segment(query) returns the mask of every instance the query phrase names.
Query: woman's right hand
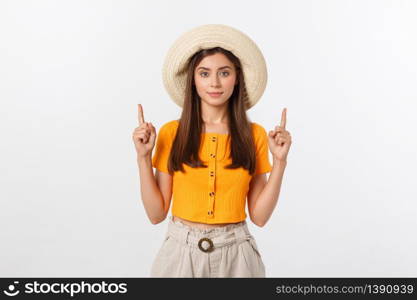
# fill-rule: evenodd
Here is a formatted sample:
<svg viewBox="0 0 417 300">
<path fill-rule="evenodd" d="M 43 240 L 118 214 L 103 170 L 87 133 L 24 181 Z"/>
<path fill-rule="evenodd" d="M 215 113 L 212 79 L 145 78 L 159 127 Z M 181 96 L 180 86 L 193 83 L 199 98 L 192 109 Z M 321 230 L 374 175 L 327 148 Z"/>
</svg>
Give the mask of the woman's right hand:
<svg viewBox="0 0 417 300">
<path fill-rule="evenodd" d="M 135 128 L 133 135 L 133 140 L 136 150 L 138 157 L 145 157 L 151 155 L 153 148 L 155 144 L 156 136 L 156 131 L 154 126 L 149 122 L 144 122 L 143 110 L 141 104 L 138 104 L 138 115 L 139 127 Z"/>
</svg>

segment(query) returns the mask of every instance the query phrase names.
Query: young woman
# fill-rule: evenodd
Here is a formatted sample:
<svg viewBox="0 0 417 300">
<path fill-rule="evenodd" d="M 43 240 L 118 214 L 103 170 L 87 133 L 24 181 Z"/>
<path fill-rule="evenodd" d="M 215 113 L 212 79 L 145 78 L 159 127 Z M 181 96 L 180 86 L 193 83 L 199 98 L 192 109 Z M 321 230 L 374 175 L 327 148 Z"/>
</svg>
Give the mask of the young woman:
<svg viewBox="0 0 417 300">
<path fill-rule="evenodd" d="M 286 109 L 282 111 L 281 124 L 267 134 L 262 126 L 248 120 L 246 111 L 258 101 L 264 91 L 267 76 L 265 62 L 261 53 L 253 41 L 240 31 L 226 25 L 203 25 L 192 30 L 180 37 L 168 52 L 163 69 L 164 83 L 168 92 L 175 102 L 183 108 L 180 119 L 167 122 L 160 128 L 157 139 L 155 127 L 144 120 L 142 105 L 138 104 L 139 124 L 132 135 L 136 149 L 140 174 L 141 195 L 147 215 L 154 225 L 166 219 L 173 197 L 172 214 L 169 218 L 168 229 L 163 243 L 152 265 L 151 277 L 265 277 L 265 266 L 254 238 L 248 230 L 245 208 L 246 200 L 251 221 L 261 227 L 265 225 L 277 203 L 292 136 L 286 130 Z M 268 147 L 273 156 L 273 166 L 269 162 Z M 156 149 L 153 157 L 151 156 L 156 140 Z M 268 181 L 265 175 L 271 171 Z M 156 167 L 155 176 L 152 167 Z"/>
</svg>

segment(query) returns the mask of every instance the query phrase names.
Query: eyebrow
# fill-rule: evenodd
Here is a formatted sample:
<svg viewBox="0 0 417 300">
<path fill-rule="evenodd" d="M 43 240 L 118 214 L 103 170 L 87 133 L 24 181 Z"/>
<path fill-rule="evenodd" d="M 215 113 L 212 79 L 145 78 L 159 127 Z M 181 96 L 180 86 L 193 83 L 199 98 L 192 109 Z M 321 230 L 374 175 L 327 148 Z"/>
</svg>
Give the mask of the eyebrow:
<svg viewBox="0 0 417 300">
<path fill-rule="evenodd" d="M 220 69 L 230 68 L 231 70 L 231 67 L 229 66 L 224 66 L 217 69 L 221 70 Z M 201 69 L 210 70 L 210 68 L 202 67 L 200 67 L 196 70 Z"/>
</svg>

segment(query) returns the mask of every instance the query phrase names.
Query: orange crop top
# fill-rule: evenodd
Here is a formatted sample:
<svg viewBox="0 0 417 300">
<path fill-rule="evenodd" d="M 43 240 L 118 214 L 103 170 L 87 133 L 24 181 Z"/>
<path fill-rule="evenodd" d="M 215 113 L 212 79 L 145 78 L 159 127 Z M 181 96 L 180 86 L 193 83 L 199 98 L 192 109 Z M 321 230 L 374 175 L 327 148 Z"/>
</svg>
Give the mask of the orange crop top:
<svg viewBox="0 0 417 300">
<path fill-rule="evenodd" d="M 246 201 L 250 181 L 252 177 L 247 170 L 241 167 L 236 169 L 228 169 L 222 168 L 233 161 L 227 156 L 230 152 L 230 142 L 226 143 L 227 134 L 213 133 L 202 133 L 202 146 L 199 154 L 201 159 L 208 168 L 193 168 L 185 164 L 183 166 L 186 173 L 175 171 L 173 175 L 173 194 L 172 215 L 191 221 L 210 224 L 221 223 L 235 223 L 245 220 L 247 216 L 245 211 Z M 164 124 L 160 129 L 157 138 L 156 146 L 152 161 L 152 166 L 163 172 L 168 173 L 168 160 L 172 144 L 179 124 L 179 120 L 174 120 Z M 253 136 L 256 147 L 256 167 L 255 174 L 270 172 L 272 168 L 269 159 L 268 137 L 264 128 L 256 123 L 252 123 Z"/>
</svg>

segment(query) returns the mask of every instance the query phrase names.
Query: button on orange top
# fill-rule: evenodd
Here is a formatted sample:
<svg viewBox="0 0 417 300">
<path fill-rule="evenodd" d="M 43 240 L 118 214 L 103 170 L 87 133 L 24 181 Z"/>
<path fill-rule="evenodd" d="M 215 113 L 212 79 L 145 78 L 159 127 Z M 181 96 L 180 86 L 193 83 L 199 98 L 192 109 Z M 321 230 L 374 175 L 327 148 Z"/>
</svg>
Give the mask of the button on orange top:
<svg viewBox="0 0 417 300">
<path fill-rule="evenodd" d="M 249 184 L 252 177 L 247 170 L 241 167 L 236 169 L 226 169 L 223 167 L 233 162 L 228 156 L 230 152 L 230 141 L 226 140 L 230 134 L 208 133 L 202 133 L 202 146 L 199 152 L 200 158 L 208 168 L 193 168 L 183 163 L 185 173 L 176 170 L 173 175 L 173 184 L 172 215 L 191 221 L 210 224 L 219 223 L 233 223 L 245 220 L 247 216 L 245 211 L 247 194 L 249 189 Z M 168 159 L 179 123 L 177 119 L 164 124 L 159 130 L 154 153 L 152 159 L 152 165 L 160 171 L 168 173 Z M 269 159 L 268 137 L 264 128 L 256 123 L 252 123 L 252 128 L 256 149 L 256 166 L 255 175 L 270 172 L 272 168 Z"/>
</svg>

